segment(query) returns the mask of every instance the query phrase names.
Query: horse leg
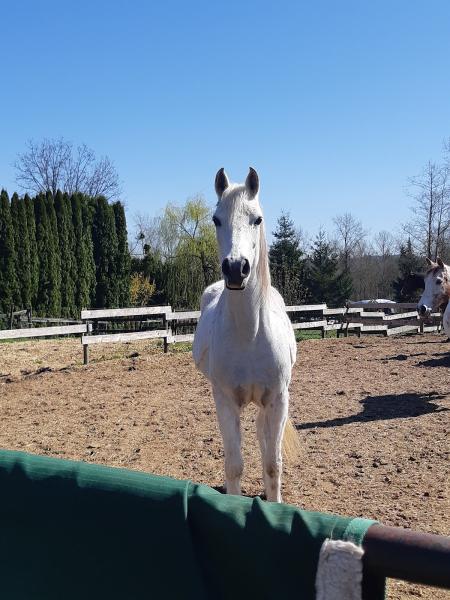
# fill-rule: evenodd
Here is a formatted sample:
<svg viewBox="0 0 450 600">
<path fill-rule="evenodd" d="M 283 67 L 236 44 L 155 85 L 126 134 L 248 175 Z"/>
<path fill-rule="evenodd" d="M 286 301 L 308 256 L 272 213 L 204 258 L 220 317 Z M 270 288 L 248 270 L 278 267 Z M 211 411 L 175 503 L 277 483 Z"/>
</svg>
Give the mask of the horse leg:
<svg viewBox="0 0 450 600">
<path fill-rule="evenodd" d="M 240 410 L 237 404 L 222 393 L 214 389 L 214 396 L 219 426 L 223 440 L 224 447 L 226 490 L 228 494 L 241 495 L 241 490 L 240 480 L 243 472 L 243 462 L 241 452 Z"/>
<path fill-rule="evenodd" d="M 256 422 L 257 437 L 259 442 L 262 464 L 262 472 L 263 480 L 265 483 L 265 460 L 266 444 L 264 428 L 265 426 L 265 413 L 264 408 L 261 407 L 257 415 Z"/>
<path fill-rule="evenodd" d="M 281 502 L 281 484 L 282 462 L 282 442 L 284 430 L 288 414 L 288 393 L 286 389 L 285 391 L 272 397 L 265 408 L 265 416 L 264 429 L 266 445 L 264 460 L 264 473 L 266 497 L 270 501 Z"/>
</svg>

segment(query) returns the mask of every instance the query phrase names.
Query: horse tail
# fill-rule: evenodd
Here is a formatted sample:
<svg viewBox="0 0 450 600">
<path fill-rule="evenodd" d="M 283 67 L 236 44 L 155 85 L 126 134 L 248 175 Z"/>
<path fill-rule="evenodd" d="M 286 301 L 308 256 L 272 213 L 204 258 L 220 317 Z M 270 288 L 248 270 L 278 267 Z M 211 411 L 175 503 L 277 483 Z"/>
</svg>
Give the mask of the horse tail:
<svg viewBox="0 0 450 600">
<path fill-rule="evenodd" d="M 289 417 L 286 422 L 283 435 L 282 446 L 283 454 L 284 458 L 288 464 L 292 464 L 299 460 L 301 449 L 301 445 L 299 437 L 296 429 L 291 419 Z"/>
</svg>

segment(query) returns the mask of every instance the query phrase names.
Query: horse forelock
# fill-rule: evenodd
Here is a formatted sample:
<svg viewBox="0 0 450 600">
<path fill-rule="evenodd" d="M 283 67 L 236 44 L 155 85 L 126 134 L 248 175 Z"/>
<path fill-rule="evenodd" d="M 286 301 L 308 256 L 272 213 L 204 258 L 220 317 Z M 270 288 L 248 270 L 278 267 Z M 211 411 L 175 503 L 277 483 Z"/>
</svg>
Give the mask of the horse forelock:
<svg viewBox="0 0 450 600">
<path fill-rule="evenodd" d="M 431 265 L 430 265 L 425 274 L 425 276 L 431 275 L 436 276 L 440 273 L 442 273 L 447 279 L 450 275 L 449 268 L 447 265 L 441 266 L 435 263 Z"/>
<path fill-rule="evenodd" d="M 432 274 L 436 274 L 441 270 L 443 270 L 443 268 L 435 263 L 431 264 L 433 265 L 430 265 L 426 272 L 426 275 Z"/>
<path fill-rule="evenodd" d="M 246 187 L 242 184 L 231 183 L 226 189 L 218 200 L 217 205 L 223 202 L 227 204 L 230 204 L 232 209 L 234 209 L 239 201 L 241 201 L 244 199 L 246 192 Z"/>
</svg>

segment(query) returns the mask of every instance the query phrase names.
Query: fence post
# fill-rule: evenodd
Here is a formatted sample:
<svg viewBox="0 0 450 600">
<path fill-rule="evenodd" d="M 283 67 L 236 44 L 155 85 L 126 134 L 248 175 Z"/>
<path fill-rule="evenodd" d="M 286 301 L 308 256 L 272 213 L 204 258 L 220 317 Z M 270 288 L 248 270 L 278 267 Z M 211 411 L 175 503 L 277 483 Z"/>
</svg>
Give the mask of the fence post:
<svg viewBox="0 0 450 600">
<path fill-rule="evenodd" d="M 10 310 L 10 320 L 9 318 L 10 324 L 10 328 L 12 331 L 13 327 L 13 322 L 14 310 L 14 306 L 12 303 Z"/>
<path fill-rule="evenodd" d="M 84 344 L 83 347 L 83 355 L 84 365 L 88 365 L 89 363 L 89 346 L 88 344 Z"/>
<path fill-rule="evenodd" d="M 163 318 L 163 325 L 166 329 L 166 335 L 163 339 L 164 354 L 168 352 L 168 346 L 169 344 L 168 339 L 170 335 L 171 337 L 171 328 L 167 319 L 167 313 L 164 313 Z"/>
<path fill-rule="evenodd" d="M 87 344 L 83 344 L 83 359 L 84 365 L 88 365 L 89 363 L 89 345 Z M 90 321 L 86 321 L 86 333 L 90 333 L 91 328 L 89 322 Z"/>
</svg>

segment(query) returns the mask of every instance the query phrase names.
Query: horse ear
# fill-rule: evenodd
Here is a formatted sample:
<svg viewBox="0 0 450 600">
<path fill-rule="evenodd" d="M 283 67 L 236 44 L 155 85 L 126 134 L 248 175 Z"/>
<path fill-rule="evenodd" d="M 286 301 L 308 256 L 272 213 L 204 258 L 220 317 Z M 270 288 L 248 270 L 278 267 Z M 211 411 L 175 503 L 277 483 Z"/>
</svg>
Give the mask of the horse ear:
<svg viewBox="0 0 450 600">
<path fill-rule="evenodd" d="M 428 257 L 426 257 L 426 261 L 429 266 L 433 265 L 434 264 L 432 260 Z"/>
<path fill-rule="evenodd" d="M 228 188 L 229 184 L 229 180 L 223 168 L 220 168 L 216 174 L 215 179 L 215 190 L 217 195 L 220 199 L 224 191 Z"/>
<path fill-rule="evenodd" d="M 256 170 L 251 167 L 250 166 L 248 175 L 246 179 L 245 184 L 247 191 L 251 200 L 258 194 L 259 188 L 259 178 Z"/>
<path fill-rule="evenodd" d="M 437 257 L 437 263 L 439 267 L 443 268 L 445 266 L 443 260 L 439 257 Z"/>
</svg>

